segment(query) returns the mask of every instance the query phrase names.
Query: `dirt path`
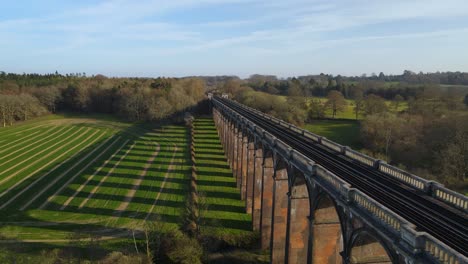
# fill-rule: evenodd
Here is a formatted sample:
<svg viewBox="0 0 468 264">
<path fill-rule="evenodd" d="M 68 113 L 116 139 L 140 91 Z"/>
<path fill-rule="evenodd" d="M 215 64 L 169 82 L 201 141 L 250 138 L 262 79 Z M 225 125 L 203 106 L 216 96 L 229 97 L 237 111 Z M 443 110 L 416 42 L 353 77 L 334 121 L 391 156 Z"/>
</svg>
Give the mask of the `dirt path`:
<svg viewBox="0 0 468 264">
<path fill-rule="evenodd" d="M 8 201 L 0 206 L 0 210 L 6 207 L 18 197 L 31 188 L 40 181 L 65 163 L 74 158 L 80 153 L 78 153 L 61 162 L 51 169 L 25 188 L 24 188 Z M 58 160 L 72 151 L 76 148 L 80 147 L 83 144 L 77 144 L 64 153 L 53 159 L 28 175 L 0 194 L 0 197 L 3 197 L 7 193 L 13 189 L 27 179 L 31 177 L 48 166 L 54 162 Z M 80 149 L 84 149 L 95 143 L 97 139 L 89 143 Z M 81 142 L 84 142 L 95 135 L 98 131 L 89 136 L 86 140 Z"/>
<path fill-rule="evenodd" d="M 99 188 L 107 179 L 113 172 L 118 166 L 120 163 L 128 154 L 133 148 L 135 146 L 135 142 L 125 153 L 119 160 L 109 171 L 101 180 L 98 185 L 93 188 L 86 199 L 79 205 L 79 209 L 81 209 L 92 197 L 97 191 Z"/>
<path fill-rule="evenodd" d="M 80 185 L 80 186 L 75 192 L 72 196 L 69 197 L 61 207 L 60 210 L 64 210 L 68 205 L 81 191 L 107 164 L 110 161 L 118 154 L 129 141 L 128 138 L 112 155 L 109 159 L 108 159 L 97 169 L 95 171 L 84 183 Z"/>
<path fill-rule="evenodd" d="M 21 153 L 18 155 L 12 156 L 14 157 L 10 159 L 2 162 L 0 165 L 1 166 L 15 159 L 19 156 L 27 154 L 29 152 L 41 147 L 42 146 L 54 140 L 54 136 L 62 131 L 65 127 L 63 127 L 63 128 L 51 134 L 50 134 L 43 138 L 14 151 L 9 153 L 8 155 L 5 155 L 0 159 L 4 159 L 16 153 L 25 149 L 29 148 L 25 153 Z M 40 144 L 34 147 L 30 146 L 37 143 L 41 143 Z M 12 146 L 13 149 L 16 146 Z M 51 139 L 48 138 L 53 138 Z M 50 139 L 48 140 L 45 139 Z"/>
<path fill-rule="evenodd" d="M 175 156 L 178 150 L 177 144 L 176 146 L 174 143 L 174 149 L 172 157 L 166 173 L 165 174 L 164 179 L 162 183 L 158 193 L 152 205 L 145 218 L 146 221 L 150 216 L 154 209 L 164 188 L 166 182 L 168 178 L 170 173 L 175 169 L 175 165 L 173 164 L 175 160 Z"/>
<path fill-rule="evenodd" d="M 36 157 L 60 144 L 74 136 L 82 130 L 84 128 L 81 128 L 75 132 L 67 137 L 46 148 L 32 156 L 26 159 L 21 162 L 17 163 L 13 166 L 9 167 L 8 169 L 3 171 L 1 174 L 3 174 Z M 48 152 L 48 154 L 42 156 L 38 159 L 34 161 L 29 163 L 29 165 L 25 166 L 20 169 L 15 171 L 15 173 L 11 174 L 5 178 L 1 180 L 0 181 L 0 185 L 17 175 L 23 171 L 29 168 L 33 165 L 42 160 L 48 157 L 56 152 L 62 148 L 56 148 L 53 152 Z M 86 129 L 85 133 L 89 131 L 91 129 L 89 128 Z"/>
<path fill-rule="evenodd" d="M 12 240 L 5 239 L 4 240 L 0 240 L 0 244 L 6 244 L 27 243 L 61 243 L 68 242 L 71 240 L 67 239 L 30 239 L 18 240 L 10 239 Z M 110 240 L 125 237 L 130 237 L 131 233 L 130 231 L 121 231 L 117 232 L 110 232 L 107 235 L 98 237 L 98 241 Z M 86 238 L 79 240 L 82 241 L 89 241 L 93 238 Z M 139 232 L 135 232 L 136 234 L 138 233 L 142 233 L 140 230 Z M 98 234 L 100 233 L 95 232 Z"/>
<path fill-rule="evenodd" d="M 120 137 L 117 137 L 112 143 L 103 150 L 92 160 L 85 166 L 83 167 L 75 174 L 52 195 L 38 208 L 40 209 L 44 209 L 49 203 L 51 201 L 65 188 L 77 177 L 84 171 L 87 169 L 97 160 L 110 148 L 119 140 L 120 140 Z M 73 166 L 71 167 L 59 177 L 57 178 L 52 182 L 44 189 L 46 189 L 50 188 L 54 184 L 61 178 L 68 173 L 86 159 L 108 142 L 111 138 L 108 138 L 100 145 L 81 159 Z"/>
<path fill-rule="evenodd" d="M 36 139 L 40 136 L 47 133 L 51 130 L 55 128 L 56 127 L 51 127 L 51 128 L 45 131 L 40 130 L 30 134 L 29 135 L 19 139 L 12 141 L 9 142 L 5 144 L 0 152 L 1 153 L 3 153 L 11 149 L 17 147 L 14 144 L 20 141 L 23 143 L 31 141 Z M 7 140 L 2 140 L 1 142 L 5 141 Z M 9 147 L 8 147 L 9 145 L 14 145 Z M 38 134 L 40 135 L 35 135 Z M 25 139 L 28 138 L 30 139 Z M 31 137 L 33 138 L 30 138 Z"/>
<path fill-rule="evenodd" d="M 146 175 L 148 170 L 153 163 L 158 154 L 160 150 L 160 145 L 158 144 L 153 154 L 150 159 L 149 159 L 145 165 L 143 170 L 140 174 L 138 178 L 133 182 L 133 187 L 127 193 L 124 200 L 119 206 L 114 213 L 120 216 L 122 212 L 126 210 L 129 204 L 132 200 L 141 183 Z"/>
</svg>

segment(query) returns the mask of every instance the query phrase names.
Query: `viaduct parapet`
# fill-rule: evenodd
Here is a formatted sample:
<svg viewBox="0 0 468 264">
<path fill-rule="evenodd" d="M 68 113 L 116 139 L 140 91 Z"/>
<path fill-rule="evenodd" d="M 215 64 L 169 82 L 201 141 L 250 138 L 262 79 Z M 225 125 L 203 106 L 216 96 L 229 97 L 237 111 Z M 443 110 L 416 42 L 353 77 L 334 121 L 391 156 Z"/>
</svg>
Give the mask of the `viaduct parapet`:
<svg viewBox="0 0 468 264">
<path fill-rule="evenodd" d="M 271 251 L 271 263 L 468 263 L 466 255 L 467 243 L 456 248 L 447 240 L 439 239 L 428 232 L 422 231 L 417 222 L 408 220 L 405 211 L 410 217 L 413 204 L 401 211 L 392 208 L 392 201 L 384 205 L 385 191 L 380 196 L 353 181 L 345 175 L 338 175 L 330 170 L 349 172 L 349 176 L 355 174 L 354 167 L 343 168 L 337 163 L 336 167 L 324 166 L 326 156 L 335 155 L 346 162 L 366 169 L 368 174 L 384 175 L 383 179 L 398 183 L 410 192 L 434 205 L 434 211 L 439 207 L 457 216 L 457 232 L 465 232 L 458 243 L 465 243 L 467 234 L 467 197 L 447 189 L 438 183 L 425 180 L 416 176 L 299 128 L 227 99 L 213 96 L 211 100 L 212 111 L 221 142 L 245 204 L 245 211 L 252 215 L 252 228 L 261 234 L 261 248 Z M 307 146 L 313 146 L 318 151 L 315 159 L 305 152 Z M 440 227 L 433 224 L 435 230 Z M 454 235 L 451 239 L 460 239 Z"/>
</svg>

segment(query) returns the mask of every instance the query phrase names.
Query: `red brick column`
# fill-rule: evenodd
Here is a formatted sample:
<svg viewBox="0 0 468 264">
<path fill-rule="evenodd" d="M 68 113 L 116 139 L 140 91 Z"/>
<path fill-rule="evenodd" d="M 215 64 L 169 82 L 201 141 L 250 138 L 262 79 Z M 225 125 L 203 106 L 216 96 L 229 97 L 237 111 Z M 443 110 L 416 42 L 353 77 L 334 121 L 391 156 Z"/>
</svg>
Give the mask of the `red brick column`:
<svg viewBox="0 0 468 264">
<path fill-rule="evenodd" d="M 243 134 L 241 130 L 239 130 L 237 134 L 237 150 L 236 163 L 237 163 L 235 168 L 236 172 L 237 186 L 241 191 L 242 183 L 242 164 L 243 158 L 242 160 L 243 152 Z"/>
<path fill-rule="evenodd" d="M 227 151 L 227 158 L 229 166 L 232 168 L 232 133 L 233 135 L 232 126 L 228 119 L 227 121 L 226 137 Z"/>
<path fill-rule="evenodd" d="M 261 249 L 269 249 L 271 240 L 271 233 L 273 202 L 273 194 L 274 178 L 273 180 L 274 172 L 274 164 L 272 156 L 264 156 L 263 167 L 263 173 L 262 177 L 263 181 L 262 189 L 261 210 Z"/>
<path fill-rule="evenodd" d="M 261 217 L 262 213 L 261 209 L 262 201 L 263 177 L 263 149 L 256 146 L 254 157 L 254 171 L 253 176 L 254 174 L 253 185 L 253 195 L 252 212 L 252 216 L 253 230 L 261 230 Z"/>
<path fill-rule="evenodd" d="M 339 255 L 342 249 L 341 240 L 341 229 L 339 217 L 335 207 L 331 199 L 327 194 L 318 199 L 320 199 L 318 204 L 314 212 L 313 224 L 312 227 L 313 241 L 312 258 L 315 263 L 342 263 L 342 257 Z"/>
<path fill-rule="evenodd" d="M 243 136 L 242 141 L 242 150 L 240 171 L 241 179 L 241 198 L 242 200 L 246 200 L 247 193 L 247 171 L 248 161 L 247 163 L 248 155 L 248 144 L 249 144 L 247 136 Z"/>
<path fill-rule="evenodd" d="M 296 179 L 294 185 L 291 189 L 289 216 L 289 229 L 288 248 L 287 246 L 288 254 L 288 259 L 289 263 L 307 263 L 310 231 L 310 202 L 307 188 L 303 174 L 300 178 Z"/>
<path fill-rule="evenodd" d="M 275 173 L 273 191 L 274 198 L 273 203 L 273 219 L 272 223 L 271 254 L 271 263 L 284 263 L 285 259 L 286 245 L 286 230 L 287 226 L 288 204 L 288 173 L 287 169 L 286 164 L 282 164 L 276 169 Z"/>
<path fill-rule="evenodd" d="M 237 127 L 234 127 L 233 131 L 232 140 L 233 144 L 232 145 L 232 167 L 233 174 L 236 179 L 237 185 L 239 188 L 239 183 L 237 180 L 237 172 L 238 154 L 238 131 Z"/>
<path fill-rule="evenodd" d="M 246 173 L 247 177 L 246 182 L 246 211 L 248 214 L 252 214 L 253 208 L 253 200 L 254 188 L 255 182 L 254 184 L 255 160 L 255 146 L 253 142 L 249 142 L 247 146 L 247 152 Z"/>
</svg>

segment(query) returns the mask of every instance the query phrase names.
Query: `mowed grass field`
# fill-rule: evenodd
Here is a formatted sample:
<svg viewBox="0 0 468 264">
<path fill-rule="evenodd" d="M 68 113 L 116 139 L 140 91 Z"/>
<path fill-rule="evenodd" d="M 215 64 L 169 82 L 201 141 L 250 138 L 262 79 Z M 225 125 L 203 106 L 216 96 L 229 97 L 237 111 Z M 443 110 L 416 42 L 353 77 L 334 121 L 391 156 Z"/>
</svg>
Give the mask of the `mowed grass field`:
<svg viewBox="0 0 468 264">
<path fill-rule="evenodd" d="M 60 117 L 56 116 L 0 130 L 0 240 L 31 242 L 44 241 L 52 243 L 65 241 L 76 232 L 107 238 L 122 238 L 131 236 L 130 229 L 142 230 L 145 220 L 159 219 L 166 225 L 175 227 L 181 223 L 181 215 L 184 210 L 191 170 L 188 148 L 188 127 L 178 125 L 168 125 L 162 126 L 138 125 L 99 118 Z M 205 216 L 210 225 L 217 227 L 229 226 L 233 229 L 246 230 L 249 217 L 240 212 L 240 198 L 235 186 L 231 184 L 233 179 L 221 150 L 217 146 L 215 155 L 219 160 L 208 158 L 206 162 L 215 161 L 224 164 L 223 171 L 206 169 L 207 175 L 200 175 L 200 189 L 206 193 L 210 211 Z M 225 179 L 227 186 L 219 186 L 220 179 Z M 239 211 L 232 213 L 233 208 Z"/>
<path fill-rule="evenodd" d="M 223 149 L 219 139 L 215 125 L 212 118 L 197 118 L 194 122 L 195 137 L 194 140 L 198 190 L 202 196 L 204 207 L 200 213 L 203 217 L 203 221 L 201 231 L 210 235 L 221 236 L 226 233 L 242 235 L 247 233 L 251 233 L 251 216 L 245 212 L 245 201 L 241 201 L 240 192 L 236 185 L 236 181 L 228 164 L 225 158 Z"/>
<path fill-rule="evenodd" d="M 359 150 L 362 146 L 360 142 L 360 122 L 353 120 L 313 120 L 312 122 L 304 125 L 304 129 L 306 129 L 313 133 L 327 138 L 333 141 L 346 146 Z"/>
</svg>

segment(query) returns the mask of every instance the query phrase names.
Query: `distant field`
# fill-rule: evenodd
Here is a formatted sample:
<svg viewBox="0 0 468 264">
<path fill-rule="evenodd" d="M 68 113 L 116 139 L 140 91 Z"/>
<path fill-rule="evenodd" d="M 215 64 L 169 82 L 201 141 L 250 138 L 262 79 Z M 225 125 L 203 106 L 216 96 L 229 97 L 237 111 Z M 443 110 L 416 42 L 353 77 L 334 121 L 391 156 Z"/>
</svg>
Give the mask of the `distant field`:
<svg viewBox="0 0 468 264">
<path fill-rule="evenodd" d="M 347 103 L 347 104 L 344 111 L 340 112 L 339 111 L 335 117 L 337 119 L 349 119 L 356 120 L 356 116 L 354 110 L 355 105 L 354 100 L 349 99 L 345 99 Z M 392 105 L 392 101 L 388 100 L 385 101 L 385 102 L 390 112 L 400 112 L 405 110 L 409 107 L 406 101 L 401 102 L 397 109 Z M 316 100 L 318 99 L 321 103 L 325 104 L 327 102 L 327 98 L 323 97 L 314 97 L 312 98 Z M 325 117 L 328 118 L 332 118 L 332 112 L 331 110 L 327 110 L 326 112 L 325 110 Z M 280 98 L 285 101 L 286 101 L 287 97 L 288 96 L 280 95 L 273 95 Z M 362 119 L 364 115 L 360 114 L 357 119 Z M 261 92 L 255 92 L 258 93 L 263 93 Z"/>
<path fill-rule="evenodd" d="M 359 141 L 360 133 L 359 135 L 360 127 L 359 122 L 350 120 L 316 120 L 311 123 L 305 125 L 304 128 L 314 133 L 327 138 L 338 143 L 343 145 L 352 147 L 354 149 L 359 149 L 362 147 Z"/>
<path fill-rule="evenodd" d="M 64 242 L 76 231 L 105 238 L 125 238 L 129 236 L 128 229 L 142 229 L 144 221 L 159 218 L 169 227 L 179 225 L 184 207 L 188 188 L 188 176 L 190 172 L 188 145 L 188 130 L 185 126 L 169 125 L 151 128 L 115 121 L 111 118 L 79 118 L 72 116 L 52 116 L 34 122 L 30 122 L 5 129 L 0 128 L 0 240 L 39 241 L 54 243 Z M 200 177 L 202 189 L 207 193 L 208 201 L 212 204 L 206 216 L 210 221 L 234 229 L 245 230 L 250 218 L 240 213 L 239 191 L 232 184 L 233 178 L 221 152 L 215 142 L 216 159 L 205 159 L 207 174 Z M 220 168 L 210 171 L 214 161 L 224 165 Z M 222 183 L 221 178 L 227 183 L 226 189 L 217 185 Z M 213 127 L 210 128 L 208 137 L 213 137 L 212 131 Z M 234 226 L 230 221 L 240 222 Z M 206 146 L 208 151 L 213 146 Z M 236 207 L 236 213 L 231 212 Z M 216 142 L 216 138 L 210 139 Z"/>
<path fill-rule="evenodd" d="M 335 118 L 340 119 L 352 119 L 356 120 L 356 116 L 354 110 L 355 105 L 354 100 L 346 99 L 347 104 L 344 111 L 342 112 L 338 112 Z M 391 112 L 400 112 L 405 110 L 409 107 L 408 106 L 407 102 L 401 102 L 397 109 L 392 105 L 392 101 L 388 100 L 385 101 L 385 102 L 388 108 Z M 325 112 L 327 118 L 332 118 L 332 112 L 333 111 L 329 110 Z M 317 98 L 323 103 L 327 102 L 327 98 Z M 359 113 L 358 119 L 362 119 L 364 115 L 360 114 Z"/>
</svg>

